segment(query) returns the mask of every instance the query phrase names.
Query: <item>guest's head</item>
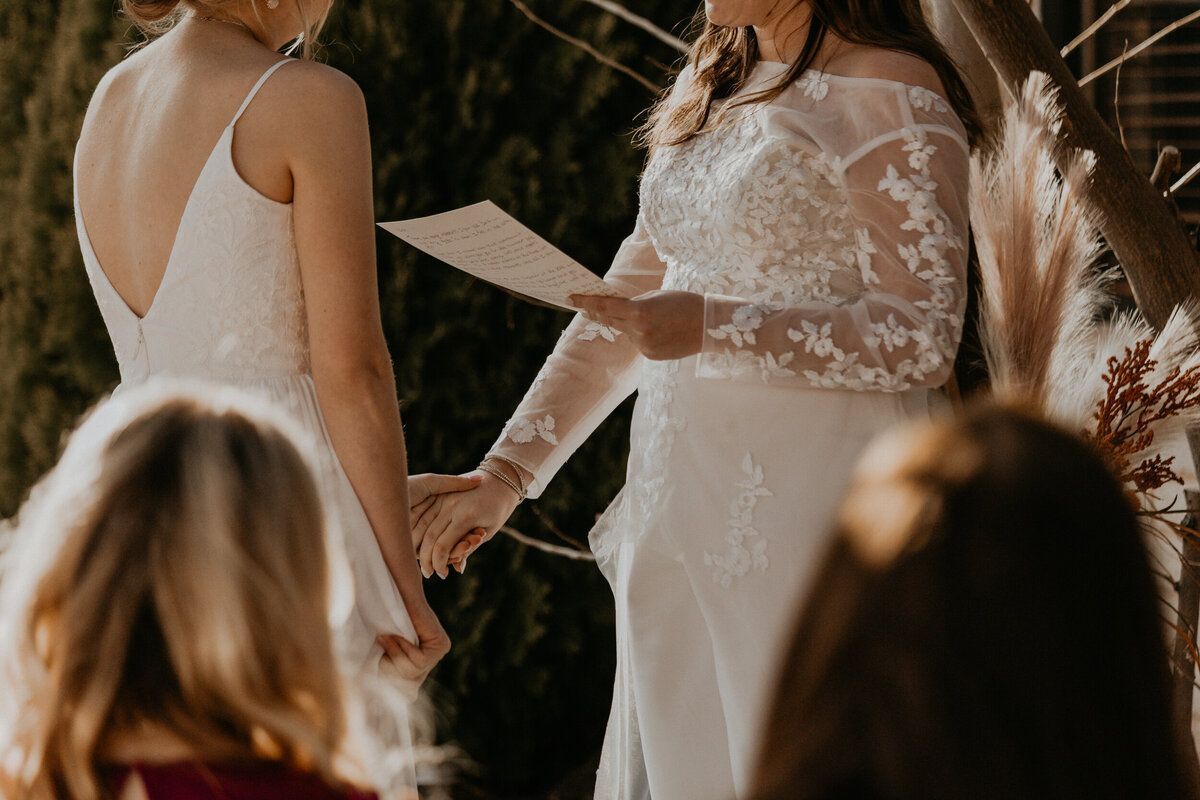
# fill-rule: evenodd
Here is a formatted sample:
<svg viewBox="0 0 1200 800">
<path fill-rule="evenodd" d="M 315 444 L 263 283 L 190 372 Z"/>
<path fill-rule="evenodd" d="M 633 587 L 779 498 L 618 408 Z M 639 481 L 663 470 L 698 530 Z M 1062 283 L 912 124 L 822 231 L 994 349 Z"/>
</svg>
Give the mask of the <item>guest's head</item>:
<svg viewBox="0 0 1200 800">
<path fill-rule="evenodd" d="M 1170 728 L 1168 665 L 1154 583 L 1131 504 L 1098 455 L 1078 438 L 1015 410 L 989 407 L 952 423 L 910 428 L 884 437 L 864 454 L 841 511 L 835 542 L 809 597 L 787 659 L 761 751 L 756 800 L 818 798 L 1182 798 L 1179 753 Z"/>
<path fill-rule="evenodd" d="M 189 15 L 205 20 L 234 20 L 248 28 L 262 42 L 280 46 L 294 40 L 298 48 L 306 58 L 312 56 L 315 43 L 326 22 L 333 0 L 244 0 L 119 0 L 123 13 L 145 34 L 154 36 L 166 33 Z M 235 35 L 235 30 L 227 26 L 221 31 L 225 35 Z"/>
<path fill-rule="evenodd" d="M 980 130 L 980 122 L 966 84 L 927 22 L 920 0 L 707 0 L 697 18 L 701 31 L 687 57 L 694 76 L 683 90 L 661 97 L 643 134 L 651 146 L 679 144 L 700 132 L 718 113 L 721 102 L 745 85 L 758 59 L 771 58 L 760 51 L 759 35 L 769 35 L 777 47 L 795 53 L 782 77 L 760 92 L 751 93 L 751 102 L 769 102 L 802 77 L 809 68 L 825 69 L 826 52 L 835 36 L 837 40 L 914 55 L 934 68 L 947 98 L 973 139 Z"/>
<path fill-rule="evenodd" d="M 341 682 L 327 615 L 330 578 L 322 512 L 311 473 L 294 440 L 242 397 L 225 390 L 175 391 L 151 388 L 102 405 L 73 436 L 59 465 L 37 488 L 19 519 L 15 540 L 6 554 L 0 624 L 6 654 L 2 706 L 7 763 L 20 785 L 17 798 L 98 798 L 97 766 L 122 737 L 160 734 L 180 744 L 198 759 L 223 762 L 263 759 L 283 762 L 336 782 L 346 725 Z"/>
</svg>

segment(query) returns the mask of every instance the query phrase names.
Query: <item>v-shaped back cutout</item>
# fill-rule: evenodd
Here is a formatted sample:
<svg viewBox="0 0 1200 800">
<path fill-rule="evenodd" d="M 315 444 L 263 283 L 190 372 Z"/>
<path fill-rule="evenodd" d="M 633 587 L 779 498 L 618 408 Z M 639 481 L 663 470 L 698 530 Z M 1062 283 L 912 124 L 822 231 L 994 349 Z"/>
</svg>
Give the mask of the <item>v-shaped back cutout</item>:
<svg viewBox="0 0 1200 800">
<path fill-rule="evenodd" d="M 236 125 L 263 85 L 276 70 L 295 59 L 285 58 L 275 63 L 264 72 L 250 90 L 237 110 L 212 147 L 200 171 L 194 180 L 178 222 L 164 268 L 149 304 L 143 314 L 138 314 L 129 302 L 116 288 L 100 261 L 92 244 L 82 212 L 79 196 L 77 171 L 78 147 L 73 161 L 74 207 L 81 239 L 81 246 L 85 248 L 101 279 L 129 314 L 140 322 L 148 317 L 155 307 L 170 274 L 176 255 L 180 234 L 187 222 L 197 187 L 210 168 L 216 155 L 224 149 L 232 170 L 237 174 L 232 162 L 232 136 Z"/>
</svg>

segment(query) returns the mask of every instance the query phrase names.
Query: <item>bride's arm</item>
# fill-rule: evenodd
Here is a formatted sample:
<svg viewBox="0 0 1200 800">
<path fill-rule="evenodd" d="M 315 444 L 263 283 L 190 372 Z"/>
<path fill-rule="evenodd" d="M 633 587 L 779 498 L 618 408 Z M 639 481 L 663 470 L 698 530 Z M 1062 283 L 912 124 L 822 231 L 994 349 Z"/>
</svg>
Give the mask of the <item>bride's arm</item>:
<svg viewBox="0 0 1200 800">
<path fill-rule="evenodd" d="M 485 538 L 495 534 L 521 499 L 512 486 L 526 488 L 529 497 L 537 497 L 565 461 L 616 406 L 636 388 L 641 365 L 639 349 L 627 336 L 578 315 L 568 326 L 496 443 L 489 449 L 487 469 L 481 471 L 481 485 L 476 489 L 442 497 L 416 524 L 414 532 L 420 543 L 421 568 L 445 577 L 452 553 L 463 554 L 454 548 L 469 532 L 482 528 Z M 619 249 L 604 279 L 630 296 L 650 291 L 660 287 L 665 268 L 640 221 Z M 497 471 L 506 476 L 510 483 L 495 475 Z"/>
<path fill-rule="evenodd" d="M 377 286 L 369 135 L 365 106 L 360 90 L 349 78 L 327 67 L 306 64 L 307 91 L 289 122 L 288 159 L 294 182 L 293 208 L 296 243 L 305 298 L 313 376 L 321 409 L 334 449 L 366 513 L 385 560 L 417 630 L 429 667 L 449 649 L 449 641 L 426 601 L 411 542 L 405 448 L 393 372 L 382 329 Z"/>
</svg>

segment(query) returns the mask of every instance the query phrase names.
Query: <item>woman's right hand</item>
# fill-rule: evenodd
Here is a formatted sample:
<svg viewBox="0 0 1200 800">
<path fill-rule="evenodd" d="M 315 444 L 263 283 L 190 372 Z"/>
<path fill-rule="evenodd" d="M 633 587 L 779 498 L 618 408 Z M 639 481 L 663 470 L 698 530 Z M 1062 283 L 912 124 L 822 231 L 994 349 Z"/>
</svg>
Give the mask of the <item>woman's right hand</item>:
<svg viewBox="0 0 1200 800">
<path fill-rule="evenodd" d="M 470 490 L 438 495 L 413 525 L 413 539 L 420 542 L 417 554 L 422 573 L 427 577 L 435 573 L 443 578 L 447 577 L 452 562 L 461 570 L 466 558 L 478 546 L 492 538 L 513 512 L 521 499 L 513 489 L 490 473 L 476 472 L 471 475 L 480 477 L 480 484 Z"/>
<path fill-rule="evenodd" d="M 433 504 L 439 495 L 448 493 L 466 491 L 476 487 L 480 482 L 480 475 L 476 473 L 464 475 L 449 475 L 433 473 L 424 473 L 407 477 L 410 509 L 410 522 L 412 527 L 414 548 L 421 546 L 418 531 L 418 522 L 422 516 Z"/>
<path fill-rule="evenodd" d="M 418 638 L 416 645 L 400 635 L 382 634 L 376 638 L 385 651 L 384 660 L 400 680 L 405 694 L 410 701 L 415 700 L 420 687 L 433 668 L 450 651 L 451 641 L 431 607 L 423 599 L 418 603 L 411 604 L 407 608 Z"/>
</svg>

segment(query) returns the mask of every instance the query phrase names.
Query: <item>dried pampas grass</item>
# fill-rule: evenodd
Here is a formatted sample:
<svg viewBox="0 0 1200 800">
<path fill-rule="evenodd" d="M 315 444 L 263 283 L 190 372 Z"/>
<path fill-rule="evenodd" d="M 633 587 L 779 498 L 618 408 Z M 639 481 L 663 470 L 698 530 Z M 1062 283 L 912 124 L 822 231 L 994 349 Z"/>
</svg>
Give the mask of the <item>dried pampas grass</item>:
<svg viewBox="0 0 1200 800">
<path fill-rule="evenodd" d="M 1090 153 L 1071 153 L 1061 177 L 1055 167 L 1061 118 L 1056 93 L 1045 73 L 1031 73 L 1017 102 L 1008 108 L 997 144 L 989 153 L 971 160 L 971 214 L 981 274 L 980 333 L 994 395 L 1003 400 L 1020 400 L 1044 409 L 1050 395 L 1051 376 L 1066 367 L 1081 338 L 1087 338 L 1097 312 L 1103 306 L 1105 278 L 1094 269 L 1100 248 L 1096 213 L 1086 199 L 1093 158 Z"/>
<path fill-rule="evenodd" d="M 972 161 L 971 213 L 981 271 L 980 334 L 994 396 L 1003 401 L 1021 402 L 1069 429 L 1078 430 L 1105 454 L 1143 512 L 1153 515 L 1164 507 L 1156 491 L 1170 483 L 1184 483 L 1169 453 L 1180 451 L 1186 428 L 1200 423 L 1200 319 L 1192 308 L 1178 308 L 1158 333 L 1137 313 L 1127 313 L 1102 321 L 1110 300 L 1104 289 L 1110 278 L 1096 267 L 1102 249 L 1097 216 L 1086 196 L 1094 159 L 1089 152 L 1060 153 L 1058 140 L 1062 120 L 1055 91 L 1046 75 L 1032 72 L 1015 104 L 1008 109 L 996 147 Z"/>
</svg>

